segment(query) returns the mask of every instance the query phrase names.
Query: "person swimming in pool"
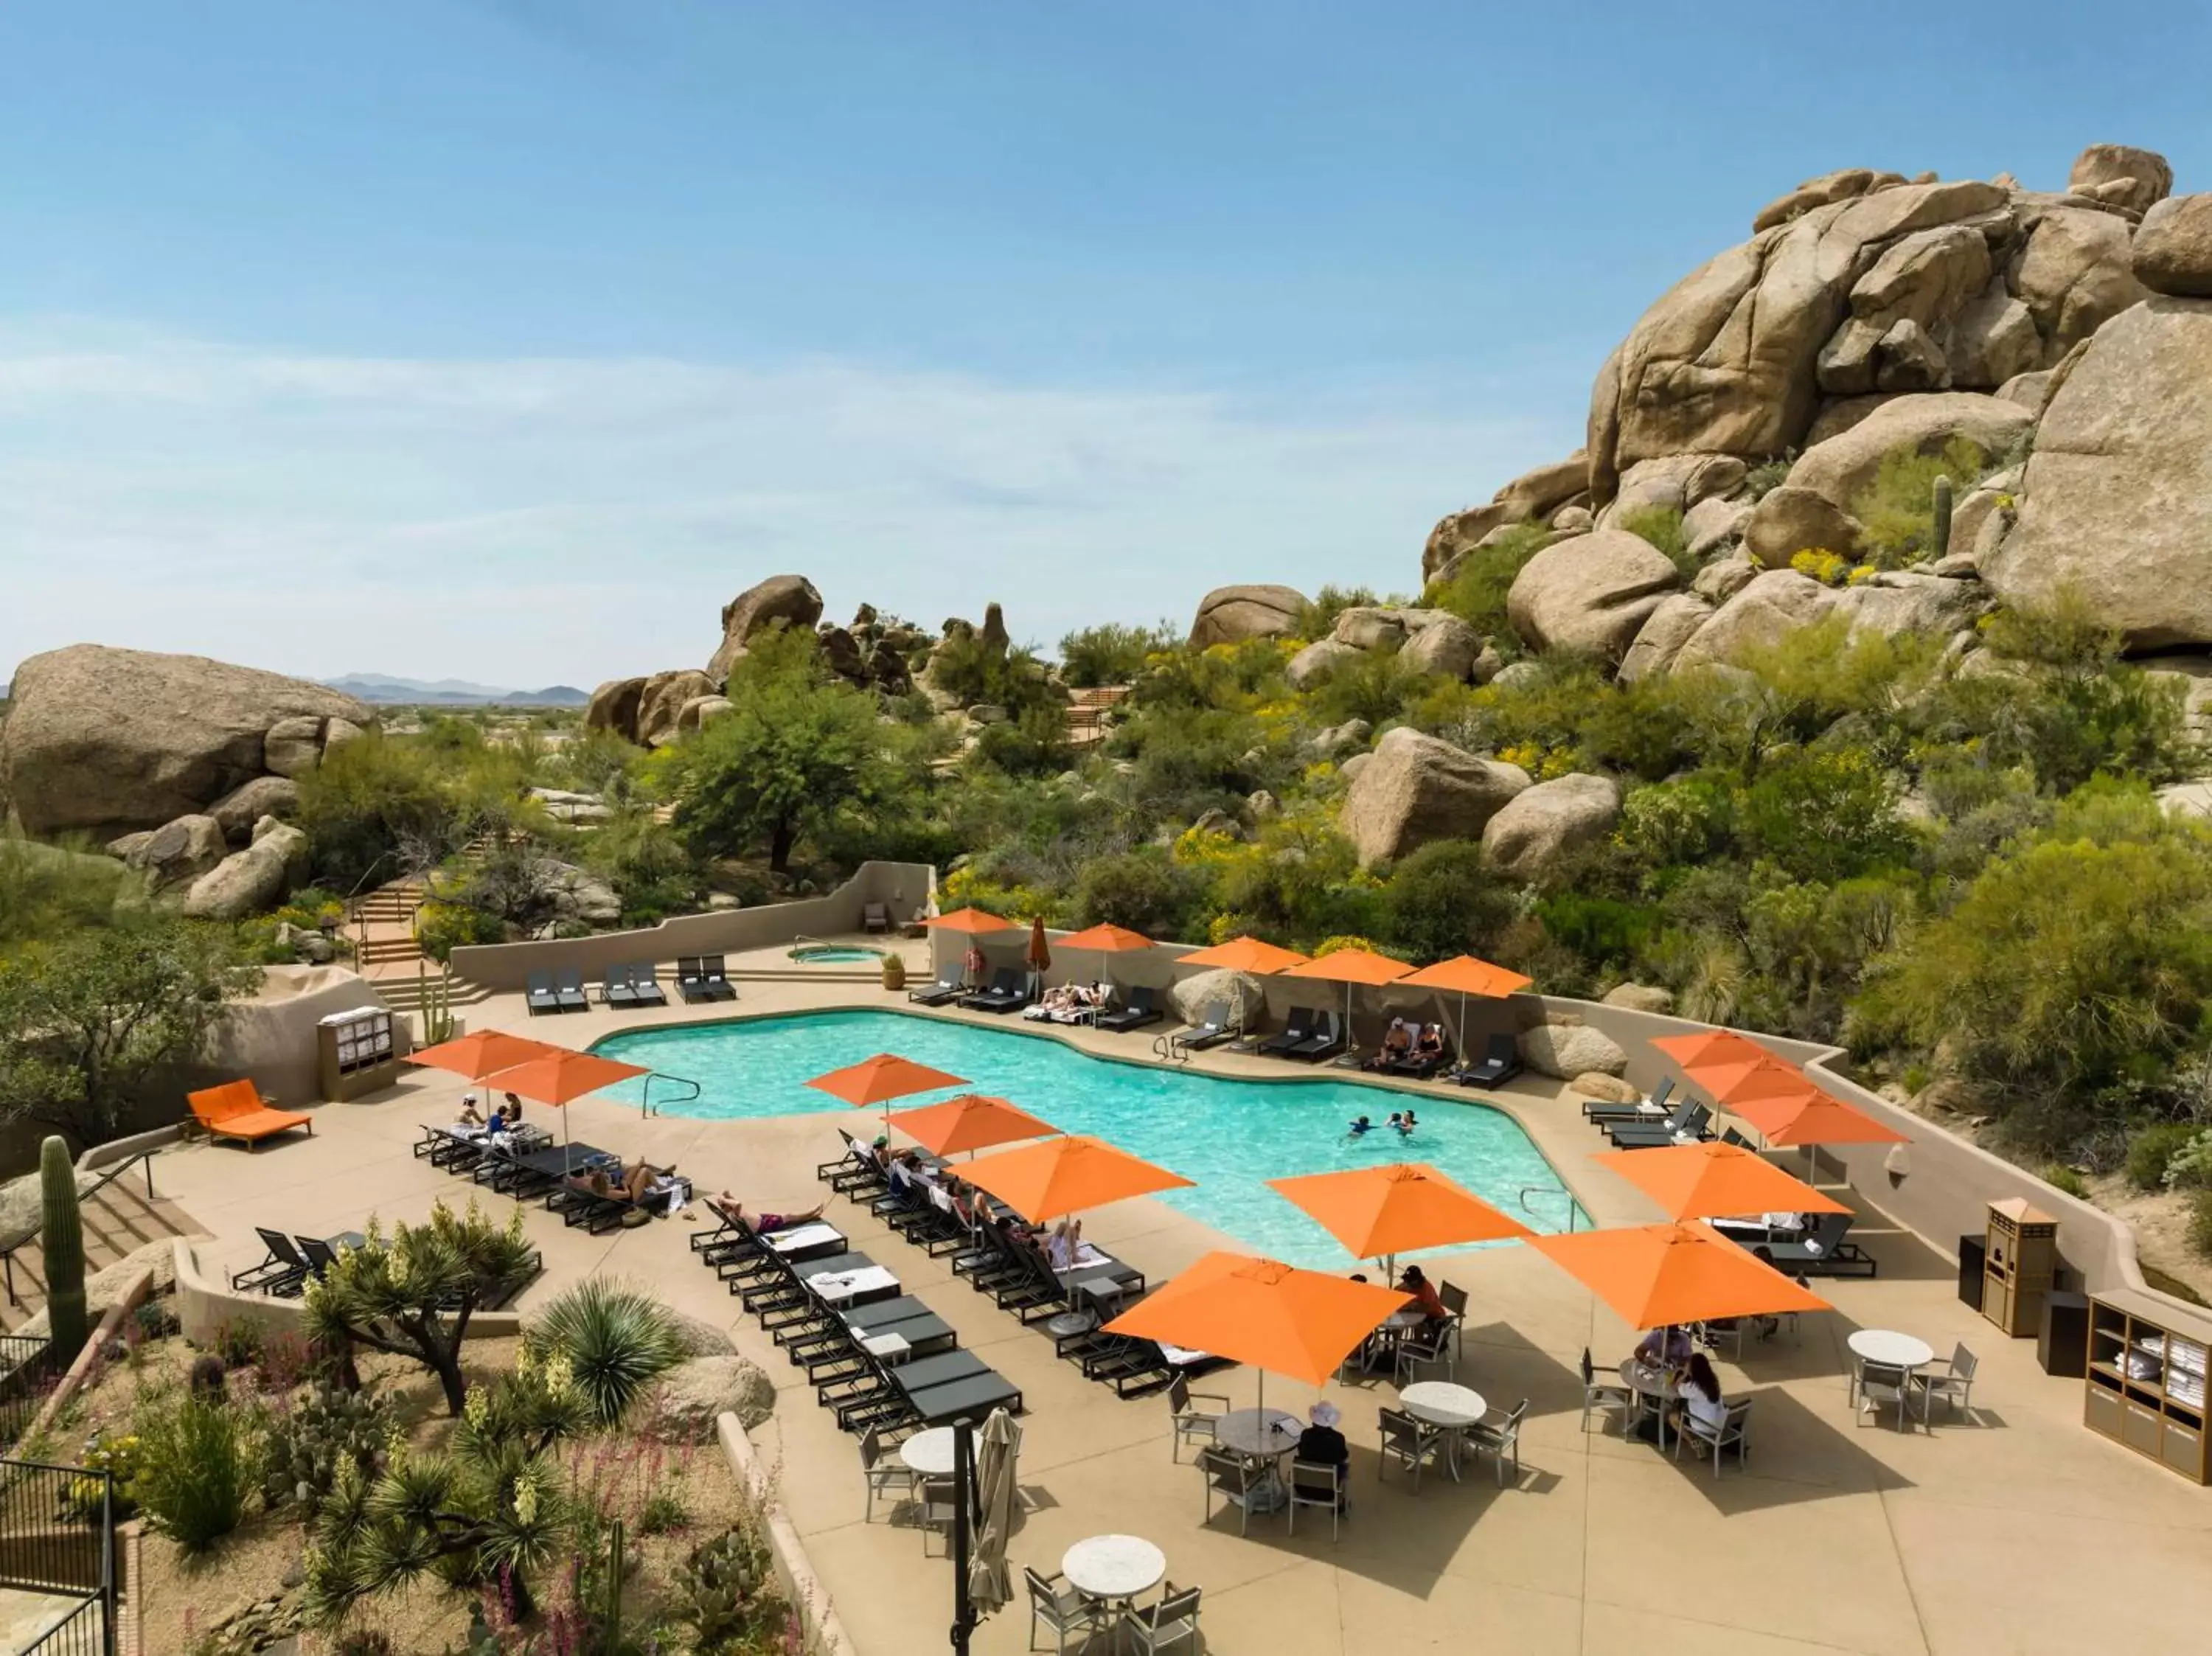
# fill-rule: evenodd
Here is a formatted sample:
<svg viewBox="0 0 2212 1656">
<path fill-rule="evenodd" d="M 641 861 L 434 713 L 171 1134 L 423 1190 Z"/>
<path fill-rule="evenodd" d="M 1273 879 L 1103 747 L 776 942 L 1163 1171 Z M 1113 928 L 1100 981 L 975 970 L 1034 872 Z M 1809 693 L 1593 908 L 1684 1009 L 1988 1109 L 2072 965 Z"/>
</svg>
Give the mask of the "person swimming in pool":
<svg viewBox="0 0 2212 1656">
<path fill-rule="evenodd" d="M 1387 1128 L 1402 1134 L 1406 1131 L 1402 1116 L 1400 1113 L 1393 1113 L 1387 1120 Z"/>
<path fill-rule="evenodd" d="M 1363 1114 L 1352 1120 L 1348 1125 L 1348 1136 L 1357 1137 L 1373 1131 L 1373 1125 L 1369 1118 Z"/>
<path fill-rule="evenodd" d="M 1419 1126 L 1417 1116 L 1414 1111 L 1410 1108 L 1404 1112 L 1401 1131 L 1408 1135 Z"/>
<path fill-rule="evenodd" d="M 1401 1137 L 1408 1136 L 1413 1129 L 1413 1123 L 1410 1112 L 1403 1115 L 1394 1114 L 1389 1124 Z"/>
</svg>

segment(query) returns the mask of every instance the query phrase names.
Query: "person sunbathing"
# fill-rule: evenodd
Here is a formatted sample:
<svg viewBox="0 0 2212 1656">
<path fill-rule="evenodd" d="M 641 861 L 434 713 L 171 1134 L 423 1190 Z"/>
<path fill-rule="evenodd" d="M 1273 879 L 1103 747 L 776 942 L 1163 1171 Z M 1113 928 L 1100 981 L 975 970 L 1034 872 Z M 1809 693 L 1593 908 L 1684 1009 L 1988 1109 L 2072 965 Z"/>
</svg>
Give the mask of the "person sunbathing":
<svg viewBox="0 0 2212 1656">
<path fill-rule="evenodd" d="M 1435 1062 L 1442 1059 L 1445 1056 L 1446 1046 L 1443 1028 L 1439 1023 L 1424 1026 L 1415 1047 L 1415 1055 L 1425 1062 Z"/>
<path fill-rule="evenodd" d="M 1051 1232 L 1044 1247 L 1048 1259 L 1055 1271 L 1064 1271 L 1097 1262 L 1105 1257 L 1082 1241 L 1082 1223 L 1079 1219 L 1072 1223 L 1064 1219 Z"/>
<path fill-rule="evenodd" d="M 463 1128 L 483 1128 L 486 1125 L 485 1119 L 478 1108 L 477 1095 L 470 1092 L 463 1096 L 457 1125 Z"/>
<path fill-rule="evenodd" d="M 1411 1033 L 1404 1020 L 1394 1017 L 1376 1052 L 1366 1061 L 1365 1067 L 1370 1070 L 1388 1070 L 1402 1062 L 1408 1055 L 1412 1048 Z"/>
<path fill-rule="evenodd" d="M 772 1211 L 763 1212 L 756 1221 L 746 1221 L 742 1204 L 726 1189 L 719 1197 L 709 1199 L 708 1205 L 723 1221 L 734 1226 L 750 1226 L 755 1234 L 763 1235 L 820 1221 L 826 1207 L 826 1202 L 817 1204 L 813 1209 L 787 1214 Z"/>
</svg>

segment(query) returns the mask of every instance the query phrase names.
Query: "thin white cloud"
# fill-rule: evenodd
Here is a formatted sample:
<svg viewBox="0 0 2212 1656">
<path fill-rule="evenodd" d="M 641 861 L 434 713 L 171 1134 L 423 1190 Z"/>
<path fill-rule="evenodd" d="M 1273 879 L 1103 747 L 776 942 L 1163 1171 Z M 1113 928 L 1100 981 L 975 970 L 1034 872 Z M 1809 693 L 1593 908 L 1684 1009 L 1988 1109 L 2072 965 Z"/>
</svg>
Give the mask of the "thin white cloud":
<svg viewBox="0 0 2212 1656">
<path fill-rule="evenodd" d="M 767 573 L 808 573 L 839 616 L 863 600 L 932 623 L 1000 599 L 1016 635 L 1048 642 L 1090 621 L 1183 616 L 1209 585 L 1240 579 L 1409 587 L 1432 520 L 1577 440 L 1567 422 L 1486 414 L 1469 399 L 1510 409 L 1510 387 L 1256 399 L 1179 388 L 1033 387 L 830 361 L 769 367 L 647 359 L 386 360 L 282 354 L 76 322 L 0 327 L 0 664 L 77 639 L 197 652 L 318 676 L 362 669 L 534 685 L 702 663 L 714 646 L 720 604 Z"/>
</svg>

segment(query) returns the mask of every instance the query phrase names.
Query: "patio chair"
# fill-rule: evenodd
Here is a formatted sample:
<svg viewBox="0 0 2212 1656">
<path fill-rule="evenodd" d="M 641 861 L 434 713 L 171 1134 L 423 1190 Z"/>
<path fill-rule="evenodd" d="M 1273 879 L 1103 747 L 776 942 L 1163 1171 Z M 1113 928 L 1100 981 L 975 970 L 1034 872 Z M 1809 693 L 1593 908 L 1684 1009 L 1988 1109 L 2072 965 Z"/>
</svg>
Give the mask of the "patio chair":
<svg viewBox="0 0 2212 1656">
<path fill-rule="evenodd" d="M 1522 1067 L 1516 1035 L 1507 1033 L 1493 1033 L 1486 1039 L 1483 1059 L 1449 1073 L 1446 1078 L 1463 1086 L 1492 1089 L 1520 1072 Z"/>
<path fill-rule="evenodd" d="M 861 922 L 864 933 L 890 933 L 894 928 L 888 905 L 878 901 L 863 903 Z"/>
<path fill-rule="evenodd" d="M 737 998 L 737 990 L 727 981 L 725 955 L 702 955 L 700 961 L 702 986 L 709 1001 L 731 1001 Z"/>
<path fill-rule="evenodd" d="M 1093 1021 L 1096 1028 L 1111 1032 L 1121 1033 L 1161 1021 L 1164 1015 L 1155 1004 L 1156 992 L 1152 986 L 1139 985 L 1130 989 L 1127 1004 L 1121 1010 L 1100 1013 Z"/>
<path fill-rule="evenodd" d="M 1736 1128 L 1731 1126 L 1725 1129 L 1721 1136 L 1721 1142 L 1730 1146 L 1756 1152 L 1758 1148 L 1753 1141 Z"/>
<path fill-rule="evenodd" d="M 1079 1647 L 1087 1643 L 1093 1634 L 1100 1630 L 1096 1604 L 1055 1572 L 1048 1577 L 1040 1575 L 1034 1568 L 1024 1567 L 1024 1570 L 1031 1615 L 1030 1648 L 1036 1647 L 1036 1630 L 1040 1623 L 1055 1634 L 1055 1651 L 1065 1656 L 1071 1634 L 1076 1636 Z"/>
<path fill-rule="evenodd" d="M 1133 1606 L 1123 1615 L 1116 1631 L 1126 1633 L 1132 1646 L 1144 1656 L 1152 1656 L 1160 1650 L 1184 1644 L 1194 1653 L 1199 1648 L 1199 1626 L 1201 1588 L 1179 1588 L 1169 1580 L 1159 1600 L 1148 1606 Z"/>
<path fill-rule="evenodd" d="M 879 1432 L 870 1430 L 860 1437 L 860 1453 L 866 1486 L 866 1503 L 863 1522 L 872 1521 L 873 1501 L 879 1496 L 899 1496 L 899 1505 L 913 1500 L 918 1487 L 918 1475 L 899 1460 L 887 1458 Z"/>
<path fill-rule="evenodd" d="M 1456 1374 L 1453 1348 L 1454 1322 L 1450 1319 L 1406 1331 L 1396 1342 L 1393 1370 L 1399 1386 L 1406 1384 L 1419 1364 L 1443 1363 L 1448 1377 Z"/>
<path fill-rule="evenodd" d="M 1664 1122 L 1649 1125 L 1616 1124 L 1607 1128 L 1607 1137 L 1614 1149 L 1626 1149 L 1664 1148 L 1686 1141 L 1700 1141 L 1711 1138 L 1711 1110 L 1693 1100 L 1686 1100 L 1681 1107 Z"/>
<path fill-rule="evenodd" d="M 1239 1537 L 1248 1535 L 1252 1493 L 1264 1483 L 1272 1468 L 1266 1463 L 1248 1459 L 1218 1447 L 1201 1450 L 1195 1464 L 1204 1477 L 1204 1523 L 1210 1525 L 1214 1513 L 1211 1501 L 1218 1495 L 1240 1512 Z"/>
<path fill-rule="evenodd" d="M 633 1003 L 636 1007 L 666 1006 L 667 997 L 658 981 L 656 966 L 651 961 L 633 963 L 630 968 L 630 984 Z"/>
<path fill-rule="evenodd" d="M 1013 968 L 1000 968 L 994 974 L 992 982 L 987 988 L 963 996 L 958 1004 L 964 1008 L 1003 1015 L 1018 1009 L 1028 998 L 1021 972 Z"/>
<path fill-rule="evenodd" d="M 188 1106 L 198 1125 L 210 1138 L 235 1137 L 246 1143 L 251 1153 L 261 1139 L 301 1126 L 313 1137 L 313 1119 L 306 1113 L 276 1109 L 251 1079 L 243 1078 L 186 1095 Z"/>
<path fill-rule="evenodd" d="M 1463 1357 L 1463 1328 L 1469 1301 L 1468 1294 L 1464 1289 L 1448 1281 L 1438 1284 L 1438 1294 L 1448 1312 L 1451 1313 L 1450 1329 L 1455 1357 Z"/>
<path fill-rule="evenodd" d="M 1641 1407 L 1637 1392 L 1625 1384 L 1607 1381 L 1600 1379 L 1589 1347 L 1583 1349 L 1580 1364 L 1583 1391 L 1582 1428 L 1586 1433 L 1588 1422 L 1593 1412 L 1619 1414 L 1625 1431 Z"/>
<path fill-rule="evenodd" d="M 313 1277 L 319 1279 L 337 1262 L 331 1240 L 298 1234 L 295 1240 Z M 357 1239 L 352 1234 L 343 1239 L 349 1243 Z"/>
<path fill-rule="evenodd" d="M 675 961 L 678 994 L 686 1004 L 698 1004 L 716 998 L 707 985 L 699 957 L 679 957 Z"/>
<path fill-rule="evenodd" d="M 1378 1463 L 1378 1480 L 1394 1463 L 1411 1471 L 1413 1492 L 1418 1493 L 1421 1470 L 1441 1461 L 1449 1449 L 1445 1432 L 1401 1410 L 1386 1408 L 1380 1409 L 1381 1455 Z"/>
<path fill-rule="evenodd" d="M 561 1010 L 554 987 L 551 971 L 532 971 L 526 976 L 526 1000 L 528 1011 L 532 1016 L 557 1012 Z"/>
<path fill-rule="evenodd" d="M 1307 1040 L 1290 1048 L 1285 1056 L 1304 1062 L 1313 1063 L 1329 1056 L 1345 1046 L 1347 1037 L 1334 1012 L 1325 1010 L 1318 1014 L 1311 1034 Z"/>
<path fill-rule="evenodd" d="M 1344 1507 L 1346 1465 L 1292 1459 L 1286 1487 L 1289 1501 L 1287 1518 L 1289 1532 L 1295 1535 L 1295 1513 L 1299 1507 L 1322 1507 L 1332 1514 L 1332 1539 L 1338 1538 Z"/>
<path fill-rule="evenodd" d="M 1878 1274 L 1878 1263 L 1846 1238 L 1856 1216 L 1844 1213 L 1820 1215 L 1815 1223 L 1796 1240 L 1776 1240 L 1758 1246 L 1753 1250 L 1764 1261 L 1787 1273 L 1874 1277 Z"/>
<path fill-rule="evenodd" d="M 1234 1039 L 1235 1032 L 1231 1026 L 1231 1003 L 1220 1001 L 1208 1004 L 1205 1008 L 1200 1021 L 1192 1026 L 1170 1034 L 1169 1038 L 1171 1052 L 1205 1051 Z"/>
<path fill-rule="evenodd" d="M 1171 1416 L 1171 1459 L 1179 1463 L 1180 1446 L 1185 1441 L 1214 1442 L 1219 1419 L 1228 1410 L 1230 1401 L 1225 1396 L 1192 1392 L 1184 1375 L 1178 1374 L 1171 1380 L 1167 1392 Z M 1200 1402 L 1220 1405 L 1209 1410 L 1194 1406 Z"/>
<path fill-rule="evenodd" d="M 586 997 L 582 970 L 578 968 L 556 968 L 553 975 L 553 987 L 558 1010 L 564 1013 L 588 1010 L 588 1002 Z"/>
<path fill-rule="evenodd" d="M 1971 1389 L 1978 1368 L 1978 1359 L 1961 1342 L 1956 1345 L 1946 1370 L 1917 1374 L 1915 1379 L 1923 1394 L 1923 1417 L 1926 1420 L 1930 1404 L 1939 1398 L 1972 1421 L 1973 1417 L 1970 1404 Z"/>
<path fill-rule="evenodd" d="M 631 983 L 632 968 L 626 964 L 608 967 L 602 974 L 600 992 L 601 1003 L 609 1008 L 634 1009 L 636 1004 L 635 992 Z"/>
<path fill-rule="evenodd" d="M 276 1297 L 297 1297 L 309 1271 L 308 1263 L 295 1247 L 291 1239 L 282 1233 L 256 1227 L 256 1233 L 264 1242 L 267 1255 L 262 1262 L 231 1277 L 234 1289 L 258 1291 Z"/>
<path fill-rule="evenodd" d="M 1873 1413 L 1878 1422 L 1880 1411 L 1886 1405 L 1895 1405 L 1899 1431 L 1909 1430 L 1911 1398 L 1917 1386 L 1908 1370 L 1855 1359 L 1850 1389 L 1856 1398 L 1856 1417 Z"/>
<path fill-rule="evenodd" d="M 1585 1119 L 1594 1123 L 1613 1120 L 1650 1119 L 1654 1113 L 1647 1106 L 1663 1107 L 1673 1093 L 1674 1079 L 1667 1077 L 1647 1099 L 1632 1104 L 1607 1100 L 1591 1100 L 1583 1103 L 1582 1112 Z"/>
<path fill-rule="evenodd" d="M 1704 1319 L 1693 1326 L 1693 1337 L 1708 1350 L 1718 1353 L 1726 1344 L 1731 1361 L 1741 1362 L 1747 1319 L 1740 1318 Z"/>
<path fill-rule="evenodd" d="M 1748 1398 L 1728 1405 L 1725 1416 L 1719 1424 L 1705 1423 L 1686 1411 L 1680 1416 L 1680 1429 L 1675 1435 L 1675 1459 L 1680 1461 L 1684 1441 L 1693 1438 L 1699 1443 L 1701 1456 L 1706 1449 L 1711 1450 L 1715 1477 L 1719 1476 L 1723 1451 L 1732 1447 L 1737 1453 L 1740 1468 L 1744 1465 L 1747 1453 L 1747 1420 L 1753 1400 Z"/>
<path fill-rule="evenodd" d="M 932 1007 L 939 1006 L 958 1000 L 966 992 L 963 974 L 957 969 L 940 976 L 933 984 L 908 990 L 908 996 L 909 1002 Z"/>
<path fill-rule="evenodd" d="M 1285 1028 L 1279 1034 L 1261 1040 L 1254 1050 L 1261 1055 L 1282 1055 L 1310 1038 L 1313 1033 L 1316 1009 L 1293 1006 L 1289 1011 Z"/>
<path fill-rule="evenodd" d="M 1495 1459 L 1498 1487 L 1505 1487 L 1507 1463 L 1510 1461 L 1514 1480 L 1517 1484 L 1519 1473 L 1518 1440 L 1530 1403 L 1524 1397 L 1510 1412 L 1500 1417 L 1494 1410 L 1480 1421 L 1463 1429 L 1463 1439 L 1477 1451 L 1490 1453 Z"/>
</svg>

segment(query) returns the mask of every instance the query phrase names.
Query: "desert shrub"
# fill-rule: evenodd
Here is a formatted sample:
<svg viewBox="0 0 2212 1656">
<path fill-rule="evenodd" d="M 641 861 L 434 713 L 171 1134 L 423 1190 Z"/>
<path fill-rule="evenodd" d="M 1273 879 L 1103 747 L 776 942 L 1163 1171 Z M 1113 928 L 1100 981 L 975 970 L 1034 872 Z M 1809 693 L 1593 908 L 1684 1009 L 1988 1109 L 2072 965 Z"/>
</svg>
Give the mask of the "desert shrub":
<svg viewBox="0 0 2212 1656">
<path fill-rule="evenodd" d="M 1516 526 L 1493 543 L 1468 551 L 1447 580 L 1432 583 L 1423 598 L 1424 604 L 1446 610 L 1462 617 L 1510 658 L 1519 652 L 1506 613 L 1506 598 L 1519 572 L 1553 536 L 1543 525 L 1529 524 Z"/>
<path fill-rule="evenodd" d="M 1624 515 L 1619 527 L 1645 540 L 1673 562 L 1686 581 L 1693 577 L 1698 569 L 1698 561 L 1690 554 L 1683 526 L 1683 513 L 1680 508 L 1655 505 Z"/>
<path fill-rule="evenodd" d="M 2137 1189 L 2148 1192 L 2166 1188 L 2168 1171 L 2176 1156 L 2189 1147 L 2203 1130 L 2187 1123 L 2166 1122 L 2153 1124 L 2136 1131 L 2129 1142 L 2125 1168 L 2128 1181 Z"/>
<path fill-rule="evenodd" d="M 1061 709 L 1047 704 L 1024 707 L 1007 720 L 985 726 L 979 734 L 972 755 L 975 761 L 1013 776 L 1039 777 L 1053 775 L 1066 769 L 1073 758 Z"/>
<path fill-rule="evenodd" d="M 1375 606 L 1382 602 L 1372 589 L 1365 586 L 1346 587 L 1327 585 L 1302 607 L 1296 623 L 1296 637 L 1302 641 L 1313 641 L 1330 635 L 1339 618 L 1346 610 Z"/>
<path fill-rule="evenodd" d="M 198 1552 L 235 1529 L 242 1520 L 249 1495 L 258 1482 L 258 1439 L 254 1422 L 245 1411 L 217 1399 L 188 1395 L 179 1398 L 164 1398 L 143 1409 L 137 1422 L 140 1462 L 134 1485 L 137 1500 L 146 1514 L 188 1552 Z"/>
<path fill-rule="evenodd" d="M 1592 964 L 1626 963 L 1656 935 L 1661 918 L 1654 909 L 1609 898 L 1592 896 L 1572 891 L 1561 891 L 1540 899 L 1534 911 L 1547 934 Z"/>
<path fill-rule="evenodd" d="M 1653 868 L 1697 863 L 1727 845 L 1733 830 L 1733 804 L 1729 790 L 1716 778 L 1695 776 L 1635 789 L 1626 795 L 1614 836 L 1616 843 L 1640 864 Z"/>
<path fill-rule="evenodd" d="M 2201 1128 L 2193 1131 L 2187 1142 L 2171 1153 L 2163 1171 L 2162 1182 L 2166 1188 L 2191 1190 L 2212 1188 L 2212 1128 Z"/>
<path fill-rule="evenodd" d="M 601 1424 L 617 1422 L 648 1383 L 684 1359 L 684 1350 L 675 1323 L 663 1305 L 645 1293 L 609 1279 L 593 1277 L 568 1289 L 550 1302 L 532 1328 L 531 1339 L 542 1350 L 565 1356 L 574 1384 Z"/>
<path fill-rule="evenodd" d="M 56 937 L 106 925 L 144 901 L 143 883 L 123 864 L 106 856 L 31 840 L 4 823 L 4 810 L 0 810 L 0 951 L 38 938 Z"/>
<path fill-rule="evenodd" d="M 1471 840 L 1441 840 L 1419 847 L 1395 865 L 1383 895 L 1382 936 L 1389 945 L 1416 961 L 1437 961 L 1462 953 L 1483 954 L 1514 911 L 1515 901 L 1510 885 L 1485 866 L 1480 844 Z"/>
<path fill-rule="evenodd" d="M 678 1489 L 664 1488 L 656 1489 L 647 1497 L 640 1510 L 637 1523 L 639 1532 L 648 1537 L 678 1532 L 688 1526 L 690 1518 L 689 1507 Z"/>
<path fill-rule="evenodd" d="M 2064 1193 L 2080 1199 L 2087 1199 L 2089 1193 L 2087 1180 L 2077 1168 L 2065 1163 L 2054 1162 L 2045 1165 L 2040 1172 L 2045 1182 Z"/>
<path fill-rule="evenodd" d="M 1206 895 L 1206 879 L 1200 872 L 1181 866 L 1158 847 L 1143 847 L 1086 861 L 1077 878 L 1073 897 L 1079 918 L 1084 925 L 1105 923 L 1121 925 L 1157 937 L 1171 938 L 1187 935 Z"/>
<path fill-rule="evenodd" d="M 1750 851 L 1769 858 L 1799 880 L 1845 880 L 1874 866 L 1902 859 L 1913 845 L 1910 832 L 1895 813 L 1895 786 L 1863 749 L 1846 748 L 1801 752 L 1774 761 L 1737 799 L 1738 831 Z"/>
<path fill-rule="evenodd" d="M 1795 463 L 1794 454 L 1765 460 L 1748 469 L 1743 486 L 1750 500 L 1755 502 L 1784 483 Z"/>
<path fill-rule="evenodd" d="M 742 1529 L 732 1529 L 692 1549 L 678 1569 L 673 1596 L 675 1619 L 687 1630 L 694 1648 L 702 1653 L 731 1651 L 747 1635 L 781 1635 L 790 1617 L 778 1598 L 770 1562 L 761 1541 Z"/>
<path fill-rule="evenodd" d="M 457 901 L 433 901 L 423 903 L 415 915 L 415 932 L 422 950 L 428 957 L 442 964 L 449 961 L 453 948 L 501 943 L 507 938 L 507 923 L 493 913 Z"/>
<path fill-rule="evenodd" d="M 2191 1196 L 2187 1234 L 2190 1244 L 2199 1254 L 2212 1257 L 2212 1188 L 2196 1191 Z"/>
<path fill-rule="evenodd" d="M 1141 672 L 1149 656 L 1177 649 L 1183 635 L 1171 622 L 1164 619 L 1151 628 L 1110 622 L 1070 632 L 1060 642 L 1061 676 L 1069 685 L 1080 688 L 1128 684 Z"/>
<path fill-rule="evenodd" d="M 1874 479 L 1851 497 L 1848 508 L 1863 527 L 1864 545 L 1875 563 L 1892 568 L 1924 558 L 1931 554 L 1934 522 L 1933 493 L 1936 477 L 1948 476 L 1960 498 L 1989 469 L 1988 456 L 1969 439 L 1954 436 L 1937 454 L 1925 454 L 1906 446 L 1883 455 Z"/>
<path fill-rule="evenodd" d="M 1341 662 L 1306 695 L 1308 715 L 1322 725 L 1335 725 L 1357 718 L 1378 729 L 1401 718 L 1412 702 L 1429 687 L 1430 680 L 1392 652 L 1378 650 Z"/>
</svg>

